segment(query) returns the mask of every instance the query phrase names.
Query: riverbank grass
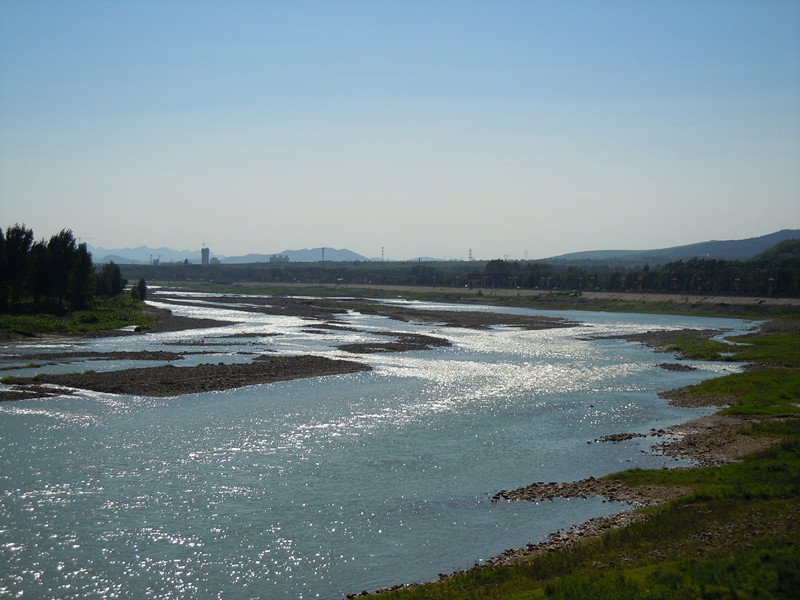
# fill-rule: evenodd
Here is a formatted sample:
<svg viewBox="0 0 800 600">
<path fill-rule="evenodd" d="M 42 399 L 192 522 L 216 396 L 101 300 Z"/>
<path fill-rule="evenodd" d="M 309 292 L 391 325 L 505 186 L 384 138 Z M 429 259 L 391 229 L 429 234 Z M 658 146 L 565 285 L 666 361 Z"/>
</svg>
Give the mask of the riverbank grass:
<svg viewBox="0 0 800 600">
<path fill-rule="evenodd" d="M 720 414 L 729 415 L 780 416 L 800 413 L 800 335 L 792 332 L 775 332 L 756 336 L 751 334 L 729 338 L 735 345 L 712 340 L 694 338 L 688 336 L 670 346 L 669 350 L 677 352 L 688 358 L 704 360 L 723 360 L 749 363 L 748 368 L 742 372 L 712 379 L 684 388 L 687 393 L 698 396 L 712 396 L 734 398 L 735 402 L 729 407 L 722 410 Z M 793 329 L 792 323 L 786 323 L 787 329 Z"/>
<path fill-rule="evenodd" d="M 128 326 L 135 326 L 147 329 L 154 324 L 155 318 L 142 312 L 143 304 L 127 296 L 119 296 L 111 298 L 98 298 L 91 309 L 67 312 L 63 314 L 30 313 L 0 314 L 0 331 L 8 337 L 22 338 L 49 335 L 78 335 L 118 329 Z"/>
</svg>

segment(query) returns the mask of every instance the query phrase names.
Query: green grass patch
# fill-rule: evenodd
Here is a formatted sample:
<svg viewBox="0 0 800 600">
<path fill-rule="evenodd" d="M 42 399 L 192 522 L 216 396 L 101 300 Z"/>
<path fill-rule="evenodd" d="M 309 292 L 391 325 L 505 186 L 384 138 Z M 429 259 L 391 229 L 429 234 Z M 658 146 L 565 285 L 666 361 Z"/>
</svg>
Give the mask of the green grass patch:
<svg viewBox="0 0 800 600">
<path fill-rule="evenodd" d="M 727 346 L 729 351 L 733 351 L 737 360 L 758 363 L 765 363 L 776 366 L 800 368 L 800 336 L 793 333 L 771 333 L 759 335 L 758 337 L 742 336 L 729 338 L 737 344 L 733 346 Z"/>
<path fill-rule="evenodd" d="M 729 338 L 734 344 L 688 335 L 669 346 L 668 350 L 678 352 L 689 359 L 734 361 L 750 363 L 751 367 L 742 372 L 707 380 L 684 389 L 692 394 L 736 398 L 736 404 L 723 410 L 721 414 L 740 415 L 761 415 L 768 416 L 796 414 L 800 411 L 800 334 L 789 332 L 774 332 L 765 334 L 740 336 Z"/>
<path fill-rule="evenodd" d="M 668 345 L 667 350 L 678 353 L 684 358 L 693 360 L 714 361 L 734 361 L 738 360 L 733 346 L 717 340 L 709 339 L 696 335 L 688 334 L 669 346 Z"/>
<path fill-rule="evenodd" d="M 665 349 L 679 353 L 686 358 L 697 360 L 720 361 L 732 361 L 764 364 L 787 367 L 800 367 L 800 337 L 795 333 L 779 332 L 777 333 L 763 333 L 756 336 L 751 335 L 735 336 L 726 339 L 734 343 L 727 343 L 692 334 L 688 334 L 679 339 Z"/>
<path fill-rule="evenodd" d="M 760 424 L 758 430 L 747 432 L 759 435 L 784 438 L 780 444 L 758 453 L 746 461 L 719 466 L 676 470 L 647 470 L 635 469 L 610 475 L 609 479 L 618 480 L 632 486 L 643 485 L 691 486 L 698 496 L 710 498 L 735 498 L 740 499 L 800 496 L 800 419 L 794 418 L 781 423 Z"/>
<path fill-rule="evenodd" d="M 794 414 L 800 413 L 800 370 L 786 368 L 768 368 L 737 373 L 719 378 L 707 380 L 684 389 L 692 394 L 698 395 L 734 397 L 737 403 L 721 411 L 721 414 L 738 415 L 755 415 L 772 416 Z"/>
<path fill-rule="evenodd" d="M 43 314 L 0 314 L 0 331 L 27 337 L 32 337 L 45 334 L 58 335 L 68 335 L 89 334 L 100 331 L 117 329 L 133 325 L 145 328 L 152 327 L 154 319 L 141 313 L 141 305 L 126 295 L 113 298 L 100 298 L 92 309 L 69 312 L 63 315 Z"/>
</svg>

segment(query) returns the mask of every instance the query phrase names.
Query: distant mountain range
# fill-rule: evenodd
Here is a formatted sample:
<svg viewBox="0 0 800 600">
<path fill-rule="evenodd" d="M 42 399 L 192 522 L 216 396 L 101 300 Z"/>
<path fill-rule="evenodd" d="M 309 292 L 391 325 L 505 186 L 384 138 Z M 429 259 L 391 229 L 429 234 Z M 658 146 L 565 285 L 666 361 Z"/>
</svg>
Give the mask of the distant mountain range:
<svg viewBox="0 0 800 600">
<path fill-rule="evenodd" d="M 145 246 L 140 246 L 135 248 L 107 249 L 86 244 L 91 253 L 95 264 L 114 262 L 118 264 L 150 264 L 155 260 L 162 262 L 183 262 L 188 259 L 190 263 L 201 263 L 201 250 L 174 250 L 166 247 L 152 248 Z"/>
<path fill-rule="evenodd" d="M 163 264 L 168 263 L 180 263 L 187 262 L 197 264 L 201 263 L 201 250 L 174 250 L 166 247 L 152 248 L 145 246 L 140 246 L 135 248 L 107 249 L 87 245 L 93 257 L 93 262 L 97 264 L 112 262 L 119 264 L 152 264 L 155 259 Z M 282 252 L 273 254 L 251 254 L 228 257 L 211 252 L 211 258 L 227 264 L 244 263 L 269 262 L 273 260 L 287 260 L 291 262 L 315 262 L 323 260 L 335 262 L 346 261 L 350 262 L 370 260 L 368 258 L 346 249 L 325 248 L 319 248 L 296 250 L 286 250 Z"/>
<path fill-rule="evenodd" d="M 539 260 L 542 262 L 567 263 L 599 263 L 639 265 L 648 264 L 655 265 L 680 260 L 687 260 L 693 257 L 734 260 L 748 260 L 786 240 L 800 239 L 800 229 L 789 229 L 762 236 L 742 240 L 710 241 L 661 249 L 643 250 L 602 250 L 570 253 Z M 118 264 L 150 264 L 155 260 L 165 263 L 201 263 L 201 250 L 175 250 L 164 247 L 157 248 L 141 247 L 109 250 L 88 245 L 95 263 L 100 264 L 112 261 Z M 228 257 L 211 253 L 212 258 L 224 264 L 267 262 L 318 262 L 323 260 L 333 262 L 349 262 L 373 260 L 346 249 L 319 248 L 290 250 L 272 254 L 251 254 Z M 432 258 L 418 259 L 428 262 L 439 260 Z"/>
<path fill-rule="evenodd" d="M 736 260 L 748 260 L 782 242 L 787 240 L 800 239 L 800 229 L 790 230 L 786 229 L 767 235 L 742 240 L 710 241 L 661 249 L 643 250 L 609 250 L 578 252 L 556 256 L 542 260 L 542 262 L 568 262 L 575 263 L 594 262 L 644 264 L 664 264 L 670 262 L 695 258 L 702 258 Z"/>
<path fill-rule="evenodd" d="M 296 250 L 288 250 L 275 254 L 250 254 L 242 256 L 220 258 L 221 262 L 226 263 L 244 263 L 265 262 L 287 260 L 290 262 L 318 262 L 323 260 L 334 262 L 345 262 L 368 261 L 368 258 L 346 249 L 337 249 L 327 247 L 323 248 L 319 248 Z"/>
</svg>

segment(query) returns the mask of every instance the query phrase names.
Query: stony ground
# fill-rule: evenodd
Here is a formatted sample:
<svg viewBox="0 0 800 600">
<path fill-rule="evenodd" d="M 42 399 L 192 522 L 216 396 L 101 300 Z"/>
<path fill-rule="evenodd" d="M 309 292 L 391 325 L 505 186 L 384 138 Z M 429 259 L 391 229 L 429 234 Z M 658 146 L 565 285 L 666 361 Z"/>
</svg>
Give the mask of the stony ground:
<svg viewBox="0 0 800 600">
<path fill-rule="evenodd" d="M 170 365 L 102 372 L 90 372 L 75 374 L 45 375 L 34 378 L 18 378 L 14 380 L 15 388 L 29 397 L 63 395 L 61 387 L 117 394 L 163 397 L 229 389 L 293 379 L 350 373 L 370 370 L 369 366 L 353 361 L 336 360 L 315 356 L 265 356 L 258 356 L 252 363 L 222 364 L 204 364 L 188 367 L 178 367 Z M 15 399 L 11 390 L 5 400 Z M 45 387 L 41 384 L 59 386 L 55 388 Z"/>
</svg>

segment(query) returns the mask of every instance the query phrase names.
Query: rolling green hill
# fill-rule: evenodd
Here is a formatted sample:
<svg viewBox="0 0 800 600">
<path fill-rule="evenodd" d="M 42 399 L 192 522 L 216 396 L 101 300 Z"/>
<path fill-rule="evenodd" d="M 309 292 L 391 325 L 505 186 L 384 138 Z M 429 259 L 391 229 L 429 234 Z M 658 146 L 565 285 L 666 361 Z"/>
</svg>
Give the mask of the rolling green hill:
<svg viewBox="0 0 800 600">
<path fill-rule="evenodd" d="M 800 239 L 791 239 L 779 243 L 754 257 L 752 260 L 762 262 L 774 262 L 786 260 L 800 260 Z"/>
<path fill-rule="evenodd" d="M 668 248 L 636 251 L 628 250 L 602 250 L 571 253 L 545 259 L 546 262 L 564 262 L 573 263 L 602 262 L 612 264 L 633 266 L 646 264 L 657 265 L 679 260 L 687 260 L 693 258 L 701 258 L 735 260 L 749 260 L 785 241 L 800 240 L 800 229 L 788 229 L 766 235 L 742 240 L 710 241 Z"/>
</svg>

